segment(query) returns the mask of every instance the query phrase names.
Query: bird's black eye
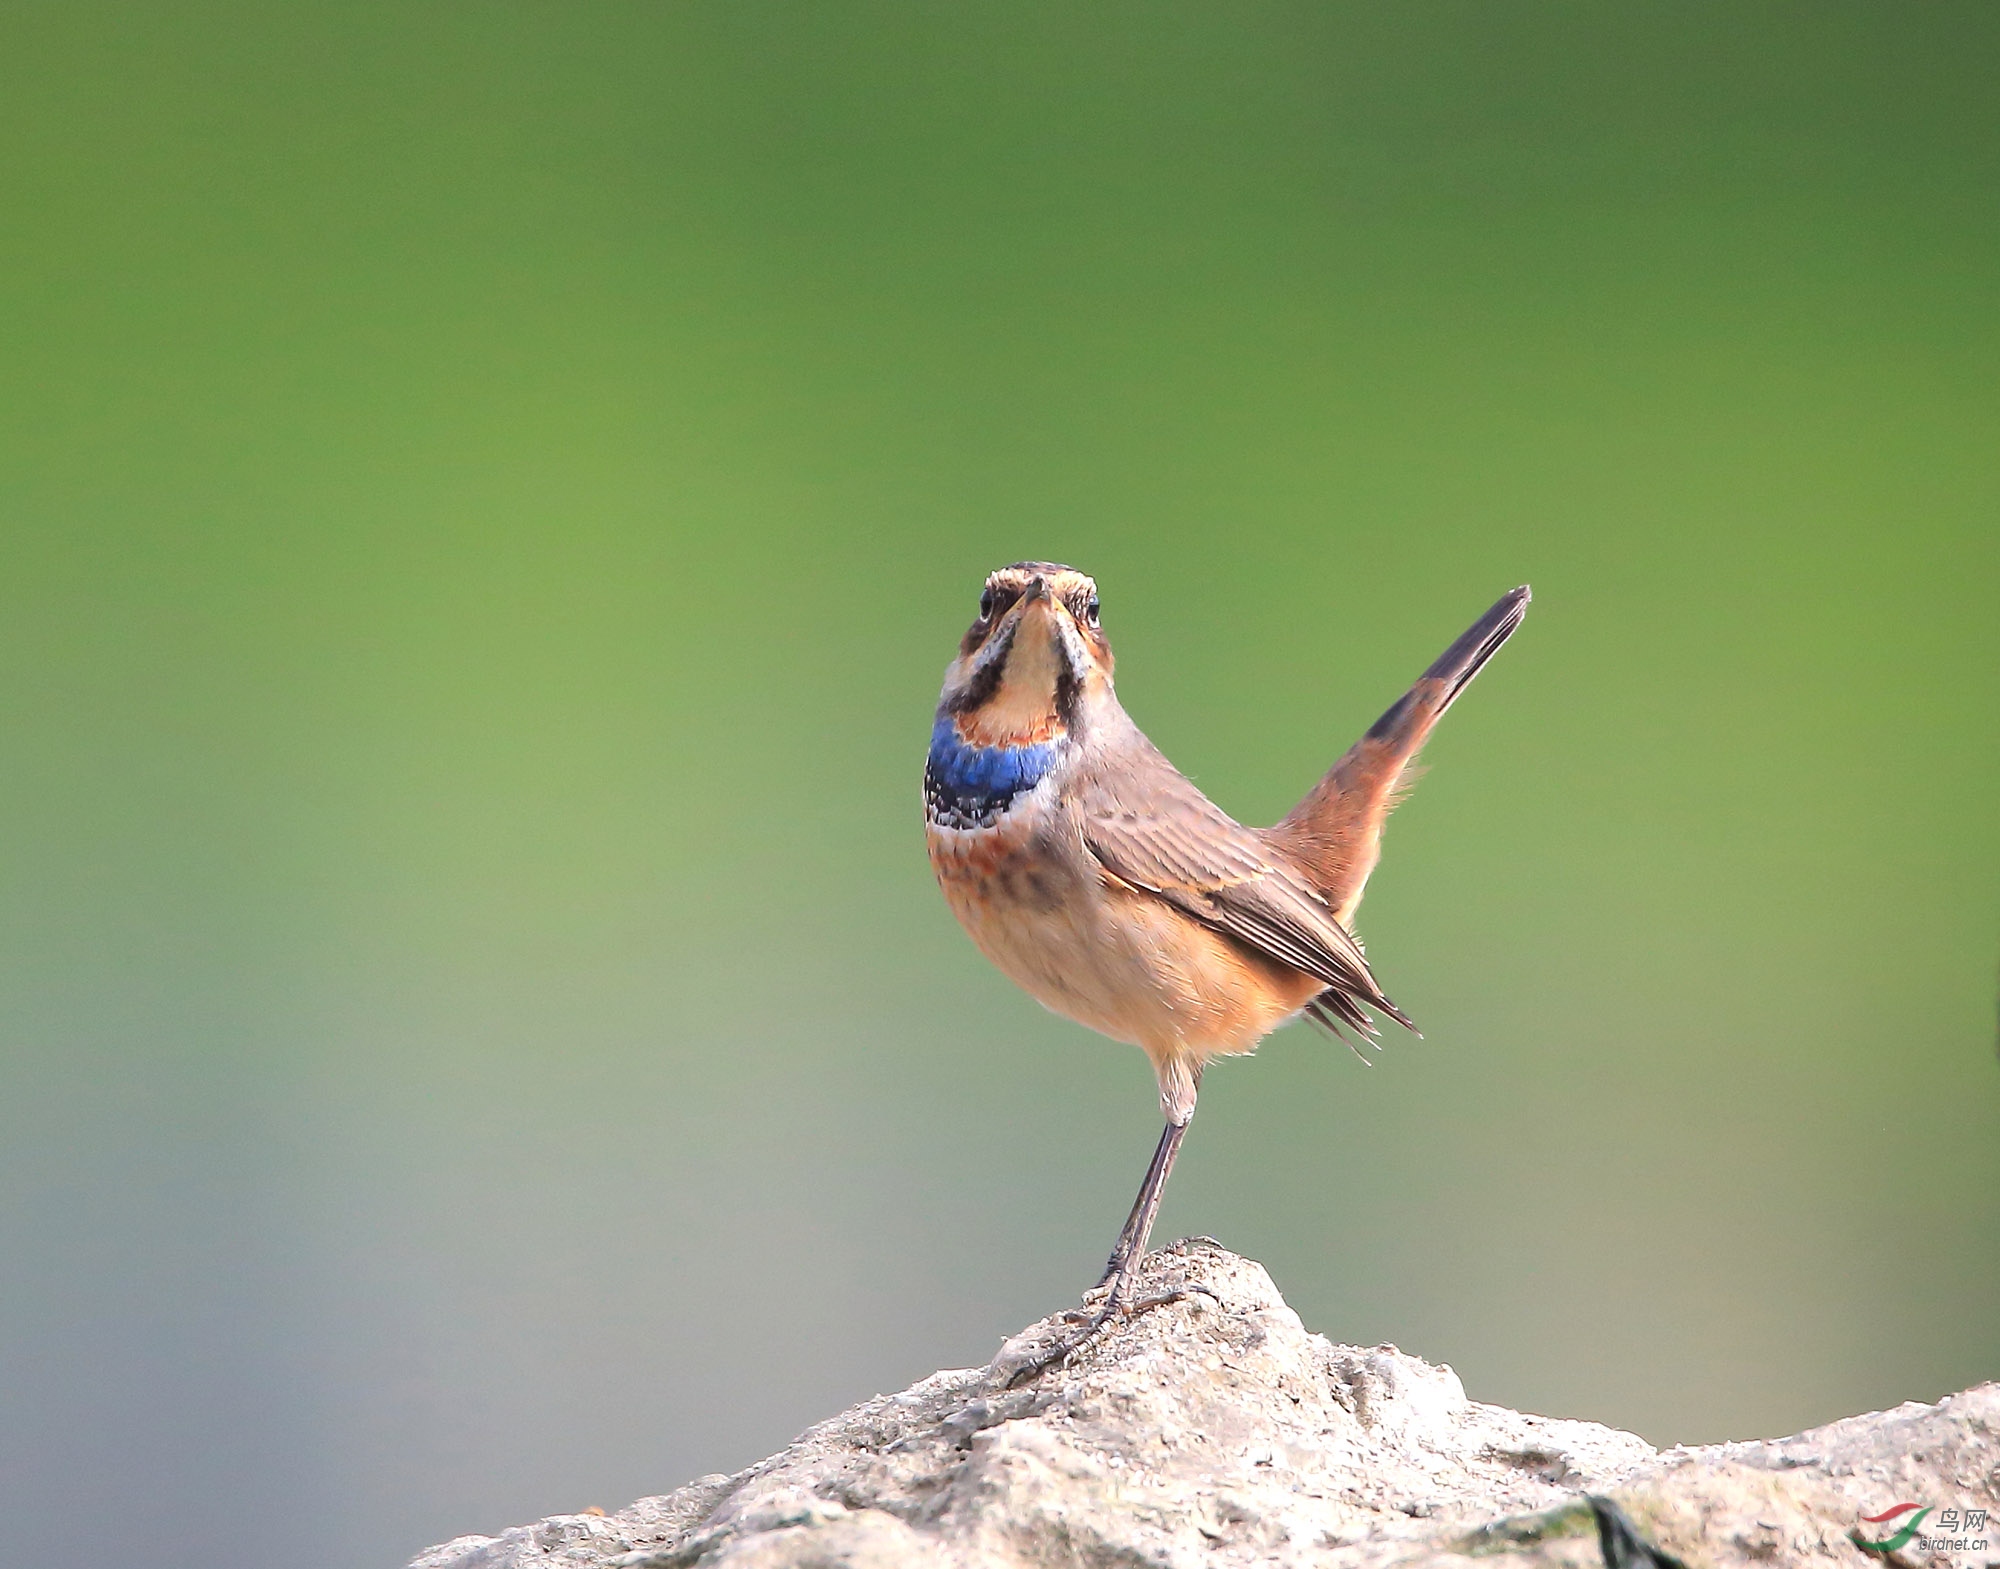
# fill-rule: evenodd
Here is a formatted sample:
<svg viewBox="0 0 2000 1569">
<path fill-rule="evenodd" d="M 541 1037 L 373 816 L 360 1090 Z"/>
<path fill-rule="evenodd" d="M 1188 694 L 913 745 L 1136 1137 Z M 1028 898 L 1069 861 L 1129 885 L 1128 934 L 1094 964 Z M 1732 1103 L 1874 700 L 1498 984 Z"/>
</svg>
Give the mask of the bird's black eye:
<svg viewBox="0 0 2000 1569">
<path fill-rule="evenodd" d="M 978 618 L 983 621 L 990 618 L 994 605 L 994 594 L 992 589 L 989 585 L 983 590 L 978 605 Z"/>
<path fill-rule="evenodd" d="M 1100 603 L 1097 594 L 1093 593 L 1085 604 L 1083 618 L 1086 625 L 1093 628 L 1099 626 L 1100 614 Z"/>
</svg>

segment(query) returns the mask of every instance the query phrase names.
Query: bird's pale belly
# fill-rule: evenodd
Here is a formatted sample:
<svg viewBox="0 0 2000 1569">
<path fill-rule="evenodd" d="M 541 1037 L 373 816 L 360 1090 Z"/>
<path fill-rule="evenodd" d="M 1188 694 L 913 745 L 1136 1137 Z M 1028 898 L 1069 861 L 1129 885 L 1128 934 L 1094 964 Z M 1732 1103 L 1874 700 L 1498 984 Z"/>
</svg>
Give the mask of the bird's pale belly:
<svg viewBox="0 0 2000 1569">
<path fill-rule="evenodd" d="M 1157 1064 L 1176 1059 L 1192 1072 L 1212 1056 L 1246 1052 L 1322 988 L 1320 981 L 1251 953 L 1160 901 L 1110 879 L 1080 845 L 1053 850 L 1029 813 L 1009 813 L 991 828 L 961 831 L 933 826 L 928 831 L 930 857 L 942 891 L 954 914 L 989 960 L 1046 1007 L 1113 1038 L 1142 1046 Z"/>
</svg>

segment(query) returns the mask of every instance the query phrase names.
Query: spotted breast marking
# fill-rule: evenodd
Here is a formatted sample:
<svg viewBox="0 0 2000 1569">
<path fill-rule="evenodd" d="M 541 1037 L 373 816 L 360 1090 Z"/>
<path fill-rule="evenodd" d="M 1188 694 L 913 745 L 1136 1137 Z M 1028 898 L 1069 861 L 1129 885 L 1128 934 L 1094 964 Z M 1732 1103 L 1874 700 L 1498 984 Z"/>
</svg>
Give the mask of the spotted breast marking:
<svg viewBox="0 0 2000 1569">
<path fill-rule="evenodd" d="M 952 716 L 940 714 L 934 727 L 925 774 L 926 815 L 933 825 L 961 830 L 990 828 L 1023 795 L 1034 789 L 1055 764 L 1058 744 L 1053 739 L 1017 745 L 980 746 L 963 739 Z"/>
</svg>

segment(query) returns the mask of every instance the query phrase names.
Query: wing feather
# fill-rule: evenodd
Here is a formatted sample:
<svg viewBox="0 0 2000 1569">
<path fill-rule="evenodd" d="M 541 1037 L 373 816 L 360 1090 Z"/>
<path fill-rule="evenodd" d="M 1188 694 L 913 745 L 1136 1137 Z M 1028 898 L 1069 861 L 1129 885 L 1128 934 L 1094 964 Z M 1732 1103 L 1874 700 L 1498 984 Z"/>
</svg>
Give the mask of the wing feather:
<svg viewBox="0 0 2000 1569">
<path fill-rule="evenodd" d="M 1103 867 L 1120 880 L 1154 894 L 1208 927 L 1324 983 L 1328 989 L 1311 1004 L 1311 1016 L 1331 1028 L 1335 1020 L 1369 1036 L 1376 1033 L 1361 1005 L 1366 1004 L 1409 1028 L 1409 1021 L 1382 993 L 1358 944 L 1304 880 L 1273 860 L 1260 837 L 1221 811 L 1134 728 L 1106 757 L 1117 764 L 1092 770 L 1077 792 L 1085 844 Z"/>
</svg>

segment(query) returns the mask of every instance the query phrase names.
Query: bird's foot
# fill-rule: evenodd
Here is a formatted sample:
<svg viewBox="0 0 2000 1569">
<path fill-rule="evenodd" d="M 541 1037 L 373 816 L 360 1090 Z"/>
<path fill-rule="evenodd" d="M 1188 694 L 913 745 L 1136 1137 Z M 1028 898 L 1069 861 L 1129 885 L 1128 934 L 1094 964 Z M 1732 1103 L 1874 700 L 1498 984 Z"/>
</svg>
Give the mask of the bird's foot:
<svg viewBox="0 0 2000 1569">
<path fill-rule="evenodd" d="M 1066 1310 L 1058 1315 L 1063 1322 L 1072 1324 L 1090 1321 L 1094 1323 L 1103 1317 L 1103 1310 L 1109 1306 L 1108 1300 L 1113 1293 L 1111 1284 L 1108 1279 L 1083 1293 L 1078 1307 Z"/>
<path fill-rule="evenodd" d="M 1167 1306 L 1188 1300 L 1192 1296 L 1199 1295 L 1207 1298 L 1218 1307 L 1223 1307 L 1222 1299 L 1208 1286 L 1183 1282 L 1165 1290 L 1136 1300 L 1125 1307 L 1125 1315 L 1130 1318 L 1163 1306 Z"/>
<path fill-rule="evenodd" d="M 1013 1369 L 1002 1386 L 1012 1390 L 1063 1364 L 1102 1334 L 1116 1319 L 1130 1320 L 1160 1307 L 1182 1302 L 1197 1294 L 1222 1307 L 1221 1298 L 1208 1287 L 1182 1281 L 1160 1291 L 1141 1296 L 1133 1296 L 1137 1272 L 1133 1270 L 1084 1294 L 1084 1306 L 1059 1315 L 1065 1323 L 1085 1323 L 1081 1331 L 1058 1342 L 1053 1348 Z M 1088 1304 L 1102 1292 L 1105 1300 L 1093 1312 Z"/>
<path fill-rule="evenodd" d="M 1114 1315 L 1112 1305 L 1108 1303 L 1089 1316 L 1081 1332 L 1062 1338 L 1052 1348 L 1014 1367 L 1001 1386 L 1011 1390 L 1033 1381 L 1052 1369 L 1061 1366 L 1103 1332 Z M 1066 1322 L 1074 1322 L 1086 1317 L 1085 1310 L 1073 1310 L 1061 1316 Z"/>
</svg>

